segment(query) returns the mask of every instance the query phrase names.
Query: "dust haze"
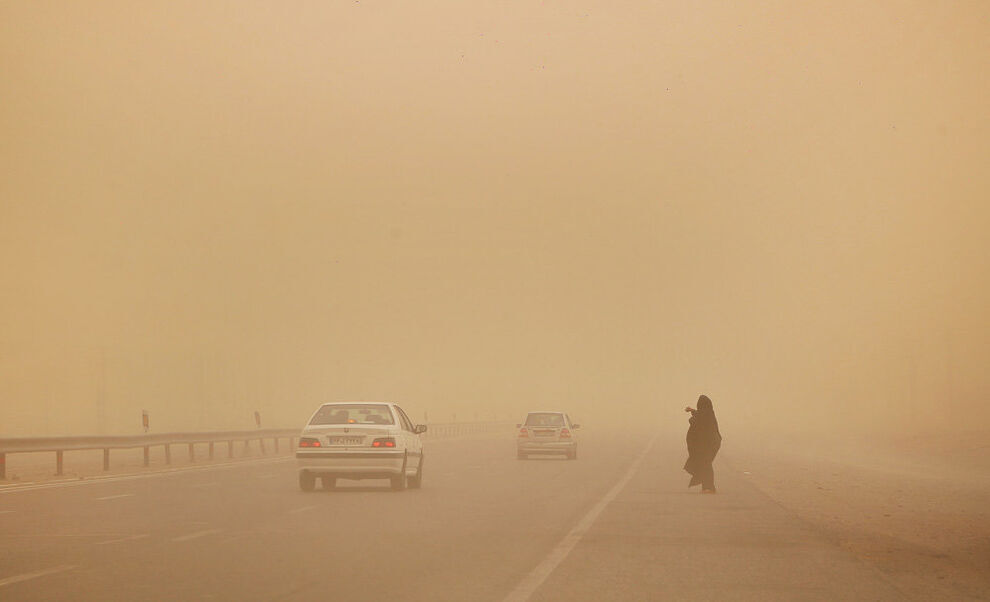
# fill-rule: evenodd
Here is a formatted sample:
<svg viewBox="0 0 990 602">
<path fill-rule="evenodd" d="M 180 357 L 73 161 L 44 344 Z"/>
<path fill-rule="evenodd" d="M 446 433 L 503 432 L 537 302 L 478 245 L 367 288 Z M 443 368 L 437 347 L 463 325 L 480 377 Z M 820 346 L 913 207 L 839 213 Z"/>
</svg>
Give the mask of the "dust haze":
<svg viewBox="0 0 990 602">
<path fill-rule="evenodd" d="M 431 429 L 415 478 L 424 488 L 390 497 L 371 486 L 320 492 L 283 458 L 245 456 L 221 466 L 66 485 L 50 453 L 11 455 L 0 481 L 0 598 L 56 600 L 88 592 L 95 599 L 309 599 L 330 589 L 339 599 L 508 600 L 659 599 L 985 599 L 990 588 L 990 462 L 990 237 L 990 4 L 981 2 L 679 2 L 95 1 L 71 3 L 0 0 L 0 438 L 140 434 L 145 410 L 153 433 L 254 429 L 256 411 L 265 427 L 299 429 L 320 403 L 357 400 L 395 402 Z M 714 469 L 719 496 L 685 496 L 684 406 L 710 396 L 725 441 Z M 529 411 L 560 409 L 582 425 L 577 463 L 517 459 L 514 425 Z M 114 473 L 161 469 L 167 460 L 114 453 Z M 67 459 L 69 477 L 100 475 L 100 450 Z M 388 541 L 391 573 L 382 570 L 380 541 Z M 346 579 L 318 580 L 330 568 L 346 571 Z M 440 430 L 444 423 L 476 423 L 484 427 Z"/>
<path fill-rule="evenodd" d="M 296 3 L 87 3 L 74 5 L 6 1 L 0 8 L 0 140 L 0 283 L 0 435 L 135 433 L 147 408 L 158 430 L 232 428 L 248 425 L 256 409 L 270 426 L 296 425 L 321 401 L 360 399 L 397 400 L 434 421 L 516 418 L 526 409 L 564 407 L 587 421 L 664 420 L 703 391 L 715 399 L 724 423 L 802 427 L 939 428 L 987 420 L 988 300 L 988 10 L 979 3 L 678 3 Z"/>
</svg>

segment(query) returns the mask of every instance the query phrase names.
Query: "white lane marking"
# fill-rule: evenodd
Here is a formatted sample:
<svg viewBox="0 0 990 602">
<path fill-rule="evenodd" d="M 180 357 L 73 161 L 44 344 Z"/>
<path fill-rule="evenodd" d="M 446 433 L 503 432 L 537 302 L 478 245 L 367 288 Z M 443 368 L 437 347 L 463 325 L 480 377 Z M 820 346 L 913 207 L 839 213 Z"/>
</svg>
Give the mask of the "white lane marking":
<svg viewBox="0 0 990 602">
<path fill-rule="evenodd" d="M 617 496 L 633 477 L 647 454 L 651 450 L 658 436 L 657 434 L 647 444 L 642 453 L 638 456 L 618 483 L 610 489 L 568 533 L 563 539 L 559 541 L 547 556 L 504 598 L 502 602 L 526 602 L 575 547 L 605 509 Z"/>
<path fill-rule="evenodd" d="M 291 510 L 287 512 L 291 514 L 299 513 L 311 510 L 316 508 L 319 507 L 314 505 L 312 506 L 307 506 L 298 508 Z"/>
<path fill-rule="evenodd" d="M 173 542 L 182 542 L 196 539 L 210 535 L 220 532 L 220 529 L 208 529 L 206 530 L 199 531 L 182 536 L 178 537 L 172 539 Z"/>
<path fill-rule="evenodd" d="M 294 461 L 295 457 L 263 458 L 262 459 L 242 460 L 215 465 L 194 467 L 184 467 L 148 473 L 138 473 L 108 477 L 89 477 L 82 479 L 37 484 L 26 486 L 10 486 L 6 489 L 0 489 L 0 495 L 34 490 L 58 488 L 113 482 L 168 476 L 187 473 L 224 469 L 263 464 L 270 464 L 282 462 Z"/>
<path fill-rule="evenodd" d="M 16 583 L 70 570 L 77 567 L 74 565 L 63 565 L 43 570 L 11 577 L 0 579 L 0 587 L 2 587 Z"/>
<path fill-rule="evenodd" d="M 4 514 L 13 513 L 16 511 L 12 510 L 0 510 L 0 514 Z"/>
<path fill-rule="evenodd" d="M 109 500 L 129 497 L 133 497 L 135 494 L 121 494 L 117 495 L 113 495 L 95 498 L 98 501 Z"/>
<path fill-rule="evenodd" d="M 137 540 L 146 538 L 151 536 L 148 534 L 138 534 L 140 535 L 135 535 L 123 537 L 115 539 L 98 542 L 94 543 L 94 545 L 105 545 L 124 542 Z"/>
</svg>

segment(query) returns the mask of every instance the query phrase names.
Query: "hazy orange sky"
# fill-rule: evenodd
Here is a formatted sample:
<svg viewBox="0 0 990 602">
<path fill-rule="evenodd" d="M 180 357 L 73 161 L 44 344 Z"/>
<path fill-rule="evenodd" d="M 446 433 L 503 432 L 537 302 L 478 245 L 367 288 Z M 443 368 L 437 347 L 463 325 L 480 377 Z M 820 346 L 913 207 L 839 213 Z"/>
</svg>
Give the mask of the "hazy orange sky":
<svg viewBox="0 0 990 602">
<path fill-rule="evenodd" d="M 587 419 L 684 420 L 672 414 L 705 391 L 729 425 L 826 422 L 935 426 L 989 411 L 990 308 L 990 170 L 990 5 L 979 2 L 421 2 L 0 2 L 0 436 L 137 431 L 145 408 L 157 430 L 248 427 L 257 408 L 270 426 L 296 426 L 324 400 L 399 400 L 418 419 L 514 418 L 527 409 L 562 408 Z"/>
</svg>

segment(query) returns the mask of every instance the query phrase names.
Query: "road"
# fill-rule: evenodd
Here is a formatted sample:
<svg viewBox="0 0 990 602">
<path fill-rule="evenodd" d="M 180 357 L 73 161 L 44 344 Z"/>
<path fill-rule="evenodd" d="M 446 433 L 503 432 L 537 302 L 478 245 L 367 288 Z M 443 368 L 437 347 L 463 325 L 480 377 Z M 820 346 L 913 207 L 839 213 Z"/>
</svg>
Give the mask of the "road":
<svg viewBox="0 0 990 602">
<path fill-rule="evenodd" d="M 684 487 L 682 438 L 678 433 L 619 435 L 583 430 L 579 459 L 516 460 L 511 435 L 486 435 L 428 442 L 423 489 L 391 493 L 384 482 L 345 483 L 336 491 L 299 492 L 291 458 L 276 458 L 158 475 L 51 484 L 44 487 L 0 490 L 0 599 L 5 600 L 521 600 L 899 600 L 912 597 L 878 569 L 841 545 L 836 539 L 767 496 L 742 473 L 724 462 L 717 465 L 720 495 L 706 497 Z"/>
</svg>

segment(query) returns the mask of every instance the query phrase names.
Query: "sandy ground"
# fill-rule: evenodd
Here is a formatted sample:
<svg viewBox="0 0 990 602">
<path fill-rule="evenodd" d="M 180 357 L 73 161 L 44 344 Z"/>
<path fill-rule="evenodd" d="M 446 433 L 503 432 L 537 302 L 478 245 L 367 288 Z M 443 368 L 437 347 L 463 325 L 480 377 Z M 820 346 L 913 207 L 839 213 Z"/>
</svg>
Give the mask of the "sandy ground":
<svg viewBox="0 0 990 602">
<path fill-rule="evenodd" d="M 918 600 L 990 599 L 990 432 L 968 432 L 920 436 L 876 438 L 869 441 L 852 437 L 783 439 L 779 436 L 727 436 L 720 462 L 722 469 L 744 474 L 761 492 L 871 564 L 902 591 L 913 592 Z"/>
</svg>

